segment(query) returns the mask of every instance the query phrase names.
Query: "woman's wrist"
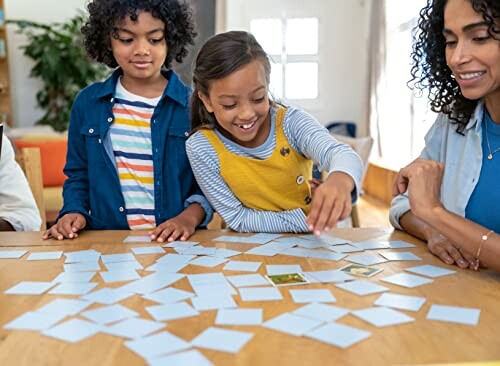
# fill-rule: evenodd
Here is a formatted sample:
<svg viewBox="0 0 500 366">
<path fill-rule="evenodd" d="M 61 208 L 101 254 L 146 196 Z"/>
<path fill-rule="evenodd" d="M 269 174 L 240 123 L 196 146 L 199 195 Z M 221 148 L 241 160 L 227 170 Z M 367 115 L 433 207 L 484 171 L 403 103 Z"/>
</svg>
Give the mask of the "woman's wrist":
<svg viewBox="0 0 500 366">
<path fill-rule="evenodd" d="M 438 220 L 446 213 L 446 209 L 441 205 L 437 205 L 421 211 L 418 216 L 430 225 L 434 222 Z"/>
</svg>

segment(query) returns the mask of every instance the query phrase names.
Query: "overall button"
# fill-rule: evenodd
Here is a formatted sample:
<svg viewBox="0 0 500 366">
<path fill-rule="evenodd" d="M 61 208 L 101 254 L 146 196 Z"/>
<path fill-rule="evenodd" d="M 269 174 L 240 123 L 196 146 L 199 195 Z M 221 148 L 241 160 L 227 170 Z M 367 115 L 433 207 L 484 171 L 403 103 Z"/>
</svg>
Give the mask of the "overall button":
<svg viewBox="0 0 500 366">
<path fill-rule="evenodd" d="M 304 201 L 306 204 L 310 204 L 312 200 L 311 195 L 310 197 L 309 195 L 305 197 Z"/>
<path fill-rule="evenodd" d="M 106 120 L 111 123 L 113 120 L 113 119 L 114 118 L 110 117 Z"/>
<path fill-rule="evenodd" d="M 285 157 L 289 155 L 290 153 L 290 148 L 289 148 L 286 146 L 285 146 L 280 149 L 280 154 Z"/>
<path fill-rule="evenodd" d="M 87 131 L 92 134 L 94 133 L 94 128 L 93 130 L 92 128 Z"/>
<path fill-rule="evenodd" d="M 101 145 L 102 141 L 99 137 L 98 141 Z"/>
<path fill-rule="evenodd" d="M 296 179 L 296 183 L 299 185 L 303 184 L 305 180 L 304 176 L 300 175 L 302 176 L 298 176 Z"/>
<path fill-rule="evenodd" d="M 112 97 L 110 100 L 111 104 L 112 103 L 114 102 L 114 98 Z"/>
<path fill-rule="evenodd" d="M 119 207 L 119 211 L 122 212 L 124 211 L 124 208 L 123 207 Z"/>
<path fill-rule="evenodd" d="M 188 134 L 190 133 L 186 132 L 183 134 L 187 137 L 190 135 Z"/>
</svg>

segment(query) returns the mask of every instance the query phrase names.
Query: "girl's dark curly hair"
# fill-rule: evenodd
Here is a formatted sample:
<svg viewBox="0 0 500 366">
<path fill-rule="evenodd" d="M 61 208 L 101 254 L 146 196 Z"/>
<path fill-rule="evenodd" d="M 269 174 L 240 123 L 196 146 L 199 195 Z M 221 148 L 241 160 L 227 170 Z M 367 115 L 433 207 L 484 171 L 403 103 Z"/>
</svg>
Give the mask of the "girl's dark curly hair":
<svg viewBox="0 0 500 366">
<path fill-rule="evenodd" d="M 444 10 L 448 0 L 428 0 L 427 4 L 420 12 L 420 18 L 416 29 L 417 33 L 412 54 L 413 65 L 411 70 L 412 78 L 410 82 L 411 87 L 421 90 L 428 89 L 431 109 L 435 112 L 447 114 L 452 122 L 458 124 L 457 132 L 462 133 L 474 111 L 478 101 L 465 98 L 462 94 L 458 84 L 447 65 L 445 53 L 445 39 L 443 35 L 444 21 Z M 488 26 L 488 32 L 492 38 L 500 41 L 500 0 L 469 0 L 474 10 L 481 15 Z"/>
<path fill-rule="evenodd" d="M 88 4 L 89 18 L 81 30 L 84 36 L 84 44 L 88 54 L 95 60 L 113 68 L 118 66 L 111 49 L 111 37 L 114 33 L 116 22 L 128 16 L 133 21 L 137 21 L 139 11 L 151 12 L 152 16 L 162 21 L 165 25 L 165 37 L 168 48 L 168 52 L 164 64 L 169 69 L 173 59 L 180 63 L 188 52 L 186 46 L 193 43 L 196 36 L 191 10 L 187 4 L 182 1 L 172 0 L 93 0 Z"/>
</svg>

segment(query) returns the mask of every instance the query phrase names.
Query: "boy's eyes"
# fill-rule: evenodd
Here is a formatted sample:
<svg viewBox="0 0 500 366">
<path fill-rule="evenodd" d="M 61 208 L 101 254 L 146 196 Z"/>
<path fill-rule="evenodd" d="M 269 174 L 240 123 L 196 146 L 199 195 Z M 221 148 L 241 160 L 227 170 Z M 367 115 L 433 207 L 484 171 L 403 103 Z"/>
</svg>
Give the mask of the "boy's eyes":
<svg viewBox="0 0 500 366">
<path fill-rule="evenodd" d="M 122 43 L 126 44 L 130 44 L 135 40 L 132 38 L 126 38 L 118 37 L 117 39 Z M 147 40 L 153 45 L 155 45 L 161 43 L 164 39 L 164 37 L 160 37 L 162 38 L 154 38 Z"/>
</svg>

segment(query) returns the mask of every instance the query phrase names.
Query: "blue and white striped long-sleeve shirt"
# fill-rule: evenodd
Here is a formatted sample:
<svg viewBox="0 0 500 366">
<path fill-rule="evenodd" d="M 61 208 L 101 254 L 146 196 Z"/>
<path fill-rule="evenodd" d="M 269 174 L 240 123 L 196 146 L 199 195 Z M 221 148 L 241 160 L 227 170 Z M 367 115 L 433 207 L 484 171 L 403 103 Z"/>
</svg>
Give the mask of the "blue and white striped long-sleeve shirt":
<svg viewBox="0 0 500 366">
<path fill-rule="evenodd" d="M 186 151 L 198 184 L 213 207 L 233 230 L 241 232 L 307 232 L 306 217 L 301 209 L 277 212 L 256 210 L 244 206 L 233 193 L 220 175 L 220 165 L 217 153 L 211 144 L 200 132 L 196 132 L 186 141 Z M 321 171 L 331 172 L 343 172 L 352 177 L 355 183 L 355 189 L 353 193 L 353 201 L 357 200 L 363 169 L 362 162 L 357 154 L 347 145 L 336 141 L 329 133 L 327 129 L 306 112 L 292 107 L 288 107 L 283 123 L 284 132 L 288 141 L 295 150 L 316 163 Z M 276 145 L 275 134 L 276 109 L 271 107 L 271 128 L 268 138 L 261 146 L 254 148 L 245 148 L 226 138 L 217 131 L 218 136 L 230 152 L 255 159 L 267 159 L 272 153 Z"/>
</svg>

